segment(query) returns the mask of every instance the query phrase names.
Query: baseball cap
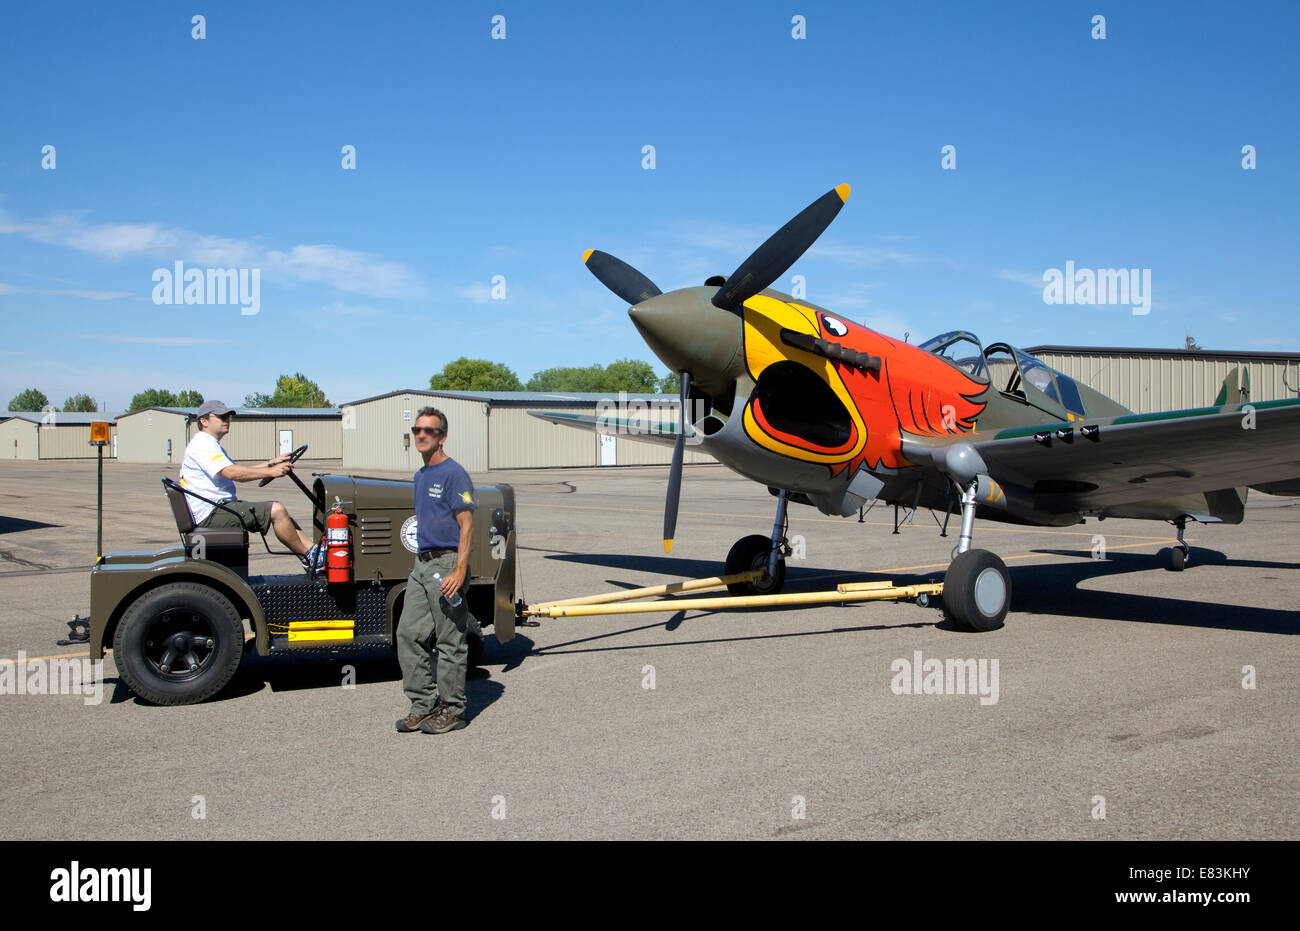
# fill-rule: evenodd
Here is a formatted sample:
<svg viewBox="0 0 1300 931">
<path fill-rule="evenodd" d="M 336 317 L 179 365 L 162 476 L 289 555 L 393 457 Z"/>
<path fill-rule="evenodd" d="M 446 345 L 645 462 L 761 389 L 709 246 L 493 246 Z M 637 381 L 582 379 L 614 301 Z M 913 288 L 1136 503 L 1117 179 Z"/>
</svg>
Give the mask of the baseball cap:
<svg viewBox="0 0 1300 931">
<path fill-rule="evenodd" d="M 197 417 L 200 418 L 213 414 L 223 416 L 228 413 L 234 413 L 233 409 L 227 407 L 222 401 L 216 400 L 206 401 L 199 407 Z"/>
</svg>

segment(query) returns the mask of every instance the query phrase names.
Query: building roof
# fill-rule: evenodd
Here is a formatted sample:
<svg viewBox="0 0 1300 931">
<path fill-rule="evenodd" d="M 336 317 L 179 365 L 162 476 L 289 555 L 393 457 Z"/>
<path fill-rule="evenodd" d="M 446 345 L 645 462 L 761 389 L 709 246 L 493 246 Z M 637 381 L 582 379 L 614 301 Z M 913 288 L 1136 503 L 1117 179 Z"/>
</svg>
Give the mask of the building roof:
<svg viewBox="0 0 1300 931">
<path fill-rule="evenodd" d="M 339 408 L 233 408 L 237 417 L 246 419 L 275 418 L 342 418 Z M 117 415 L 121 417 L 129 416 L 149 411 L 157 411 L 191 417 L 197 416 L 199 407 L 167 407 L 151 406 Z"/>
<path fill-rule="evenodd" d="M 88 425 L 93 422 L 107 422 L 111 424 L 116 423 L 116 416 L 100 412 L 67 412 L 55 411 L 53 425 Z M 0 413 L 0 420 L 20 419 L 39 424 L 48 416 L 46 412 L 4 411 Z"/>
<path fill-rule="evenodd" d="M 340 406 L 349 406 L 401 395 L 416 395 L 424 397 L 444 397 L 485 402 L 489 404 L 519 404 L 524 405 L 572 403 L 586 405 L 593 405 L 602 400 L 616 400 L 618 396 L 605 392 L 555 392 L 533 391 L 456 391 L 425 389 L 404 389 L 347 402 Z M 677 395 L 646 393 L 629 393 L 624 396 L 630 400 L 652 401 L 678 400 Z"/>
<path fill-rule="evenodd" d="M 1115 356 L 1138 356 L 1220 360 L 1292 362 L 1300 361 L 1300 349 L 1290 352 L 1270 352 L 1202 349 L 1194 350 L 1171 348 L 1105 347 L 1085 346 L 1041 345 L 1024 349 L 1028 354 L 1052 353 L 1076 355 Z"/>
</svg>

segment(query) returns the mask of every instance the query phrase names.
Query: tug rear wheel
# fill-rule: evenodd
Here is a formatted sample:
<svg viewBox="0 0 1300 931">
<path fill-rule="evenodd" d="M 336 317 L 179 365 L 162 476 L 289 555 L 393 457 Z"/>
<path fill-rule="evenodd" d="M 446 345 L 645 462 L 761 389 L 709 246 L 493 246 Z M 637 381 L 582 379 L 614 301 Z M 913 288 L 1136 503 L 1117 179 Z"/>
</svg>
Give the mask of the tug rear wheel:
<svg viewBox="0 0 1300 931">
<path fill-rule="evenodd" d="M 726 558 L 724 574 L 731 575 L 754 569 L 766 570 L 772 546 L 770 538 L 755 534 L 742 538 L 733 545 Z M 727 589 L 733 595 L 762 595 L 779 593 L 783 587 L 786 571 L 784 555 L 778 555 L 774 577 L 766 575 L 754 581 L 728 584 Z"/>
<path fill-rule="evenodd" d="M 943 602 L 947 615 L 958 623 L 974 631 L 989 631 L 1002 627 L 1009 607 L 1011 592 L 1011 583 L 1006 566 L 996 554 L 985 550 L 973 549 L 957 555 L 952 561 L 945 576 L 943 592 Z"/>
<path fill-rule="evenodd" d="M 145 593 L 133 602 L 123 615 L 115 631 L 113 641 L 113 658 L 122 679 L 137 696 L 158 705 L 176 705 L 200 702 L 218 693 L 234 676 L 243 653 L 244 627 L 239 613 L 227 598 L 210 587 L 186 581 L 164 585 Z"/>
</svg>

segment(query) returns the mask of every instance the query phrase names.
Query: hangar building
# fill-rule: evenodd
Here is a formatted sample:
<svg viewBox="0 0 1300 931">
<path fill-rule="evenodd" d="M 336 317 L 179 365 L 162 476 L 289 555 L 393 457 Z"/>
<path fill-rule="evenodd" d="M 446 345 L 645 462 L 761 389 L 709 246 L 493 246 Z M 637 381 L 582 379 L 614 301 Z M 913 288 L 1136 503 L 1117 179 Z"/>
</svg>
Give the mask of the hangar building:
<svg viewBox="0 0 1300 931">
<path fill-rule="evenodd" d="M 0 459 L 22 459 L 26 460 L 96 458 L 98 454 L 96 447 L 90 445 L 90 423 L 107 421 L 110 425 L 110 445 L 105 448 L 105 459 L 115 455 L 117 440 L 115 421 L 111 415 L 103 413 L 61 412 L 16 412 L 0 411 Z"/>
<path fill-rule="evenodd" d="M 1136 348 L 1084 347 L 1045 345 L 1024 349 L 1048 365 L 1108 396 L 1137 413 L 1146 413 L 1208 406 L 1212 404 L 1230 370 L 1240 365 L 1250 372 L 1250 400 L 1265 401 L 1296 397 L 1300 384 L 1300 353 L 1246 352 Z"/>
<path fill-rule="evenodd" d="M 671 448 L 646 443 L 622 436 L 606 436 L 544 421 L 529 415 L 530 410 L 596 414 L 598 403 L 612 399 L 603 393 L 444 391 L 408 389 L 361 399 L 342 406 L 343 468 L 349 470 L 415 471 L 421 461 L 411 442 L 410 428 L 420 407 L 435 406 L 448 417 L 448 453 L 470 472 L 517 468 L 663 464 L 671 462 Z M 676 410 L 676 396 L 636 394 L 626 396 L 630 402 L 640 402 L 661 411 Z M 685 462 L 714 462 L 712 457 L 687 447 Z"/>
<path fill-rule="evenodd" d="M 235 461 L 266 459 L 305 443 L 309 445 L 308 458 L 312 460 L 333 460 L 342 458 L 342 445 L 339 426 L 341 412 L 336 408 L 277 408 L 255 409 L 237 408 L 230 432 L 221 444 Z M 197 408 L 151 407 L 118 415 L 118 460 L 128 462 L 172 463 L 179 466 L 189 439 L 198 431 Z"/>
</svg>

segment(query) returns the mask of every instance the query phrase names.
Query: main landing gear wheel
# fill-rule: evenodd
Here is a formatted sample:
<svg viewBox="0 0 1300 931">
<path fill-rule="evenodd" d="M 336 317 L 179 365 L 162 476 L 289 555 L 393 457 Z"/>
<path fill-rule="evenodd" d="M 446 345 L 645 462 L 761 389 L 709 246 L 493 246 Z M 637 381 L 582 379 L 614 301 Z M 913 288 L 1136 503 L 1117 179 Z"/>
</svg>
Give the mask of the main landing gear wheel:
<svg viewBox="0 0 1300 931">
<path fill-rule="evenodd" d="M 236 673 L 244 646 L 244 627 L 239 613 L 227 598 L 209 587 L 185 581 L 160 586 L 139 597 L 122 616 L 113 637 L 113 657 L 122 679 L 136 695 L 157 705 L 176 705 L 200 702 L 218 693 Z"/>
<path fill-rule="evenodd" d="M 725 575 L 731 575 L 754 569 L 766 570 L 772 546 L 771 538 L 756 534 L 742 538 L 733 545 L 727 556 L 725 564 Z M 734 595 L 758 595 L 777 594 L 782 590 L 786 571 L 784 555 L 778 555 L 774 577 L 767 574 L 755 581 L 728 584 L 728 591 Z"/>
<path fill-rule="evenodd" d="M 1011 584 L 1008 571 L 1002 560 L 992 552 L 976 549 L 971 549 L 957 555 L 949 565 L 944 582 L 943 603 L 947 613 L 953 620 L 974 631 L 989 631 L 1002 627 L 1010 604 Z"/>
</svg>

